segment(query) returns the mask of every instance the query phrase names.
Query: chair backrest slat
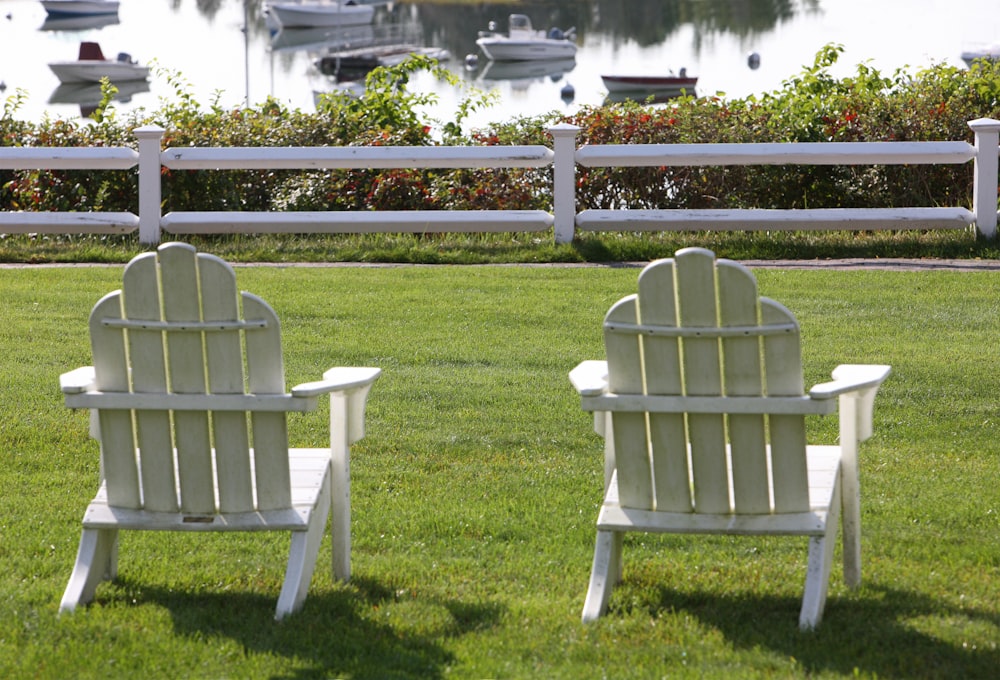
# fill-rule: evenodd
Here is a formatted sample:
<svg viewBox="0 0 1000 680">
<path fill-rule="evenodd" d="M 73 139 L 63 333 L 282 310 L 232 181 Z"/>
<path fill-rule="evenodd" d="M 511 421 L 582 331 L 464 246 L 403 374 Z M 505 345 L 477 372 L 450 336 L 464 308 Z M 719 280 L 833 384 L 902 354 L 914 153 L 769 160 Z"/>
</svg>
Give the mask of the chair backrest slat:
<svg viewBox="0 0 1000 680">
<path fill-rule="evenodd" d="M 258 494 L 257 503 L 260 510 L 287 507 L 291 504 L 289 472 L 287 457 L 288 444 L 286 419 L 284 413 L 270 413 L 254 412 L 251 416 L 256 467 L 256 477 Z M 267 329 L 246 332 L 246 352 L 249 390 L 256 394 L 282 394 L 285 388 L 280 337 L 280 325 L 277 317 L 267 303 L 250 293 L 242 293 L 243 309 L 245 318 L 266 319 L 268 323 Z"/>
<path fill-rule="evenodd" d="M 656 508 L 678 512 L 690 512 L 694 506 L 689 479 L 689 466 L 684 415 L 679 413 L 652 414 L 648 417 Z M 680 346 L 678 338 L 642 335 L 639 340 L 645 368 L 646 393 L 653 395 L 675 395 L 683 392 Z M 667 327 L 678 327 L 675 291 L 674 268 L 672 264 L 663 267 L 645 271 L 639 276 L 640 324 Z"/>
<path fill-rule="evenodd" d="M 107 481 L 109 503 L 118 507 L 134 509 L 141 507 L 141 491 L 138 466 L 135 454 L 135 433 L 133 427 L 132 412 L 125 410 L 102 410 L 98 413 L 101 436 L 101 471 Z M 107 318 L 121 318 L 123 311 L 121 305 L 121 291 L 116 291 L 105 296 L 95 305 L 90 318 L 90 333 L 97 389 L 105 391 L 129 392 L 129 373 L 124 335 L 121 331 L 104 326 L 100 320 Z"/>
<path fill-rule="evenodd" d="M 695 481 L 695 511 L 706 513 L 724 513 L 730 511 L 730 488 L 725 443 L 724 416 L 713 414 L 688 414 L 687 419 L 692 471 Z M 714 257 L 705 250 L 703 254 L 691 252 L 688 257 L 676 258 L 679 324 L 686 327 L 712 328 L 717 326 L 717 303 L 714 270 Z M 722 369 L 717 338 L 708 337 L 702 338 L 684 338 L 682 350 L 685 394 L 692 396 L 715 396 L 721 394 Z"/>
<path fill-rule="evenodd" d="M 612 416 L 612 433 L 619 475 L 619 495 L 628 507 L 653 508 L 654 500 L 648 445 L 645 434 L 645 414 L 638 412 L 614 412 Z M 617 393 L 643 393 L 643 374 L 639 341 L 637 336 L 604 331 L 610 382 Z M 637 323 L 636 295 L 632 295 L 620 301 L 607 313 L 606 322 Z"/>
<path fill-rule="evenodd" d="M 141 452 L 140 465 L 144 507 L 149 510 L 171 512 L 178 509 L 170 413 L 149 411 L 135 413 L 137 449 Z M 155 253 L 148 253 L 135 259 L 126 267 L 123 278 L 123 309 L 125 318 L 132 320 L 161 321 L 162 314 Z M 165 392 L 167 388 L 166 366 L 162 332 L 135 329 L 127 333 L 127 341 L 132 392 Z"/>
<path fill-rule="evenodd" d="M 654 263 L 640 274 L 638 295 L 628 296 L 612 307 L 605 319 L 605 340 L 608 362 L 609 392 L 616 394 L 718 398 L 721 405 L 725 397 L 796 396 L 804 395 L 798 329 L 793 314 L 773 301 L 760 299 L 752 272 L 735 262 L 716 259 L 710 251 L 696 248 L 681 250 L 675 258 Z M 659 413 L 617 411 L 612 414 L 615 461 L 622 507 L 675 512 L 742 513 L 798 512 L 809 509 L 805 461 L 804 417 L 751 414 Z"/>
<path fill-rule="evenodd" d="M 193 514 L 211 514 L 216 510 L 211 438 L 207 413 L 195 411 L 174 411 L 174 445 L 176 450 L 181 512 Z M 164 320 L 172 323 L 197 322 L 201 320 L 201 309 L 196 254 L 192 249 L 170 248 L 159 252 L 161 292 Z M 168 330 L 164 332 L 169 391 L 179 394 L 203 394 L 207 392 L 203 339 L 200 333 L 181 330 Z M 130 293 L 126 288 L 126 300 Z"/>
<path fill-rule="evenodd" d="M 736 512 L 755 513 L 768 513 L 771 506 L 767 460 L 765 417 L 759 414 L 744 415 L 730 414 L 728 418 L 733 495 L 733 506 Z M 759 324 L 757 303 L 758 299 L 756 280 L 748 270 L 732 262 L 721 260 L 716 264 L 721 327 L 751 327 Z M 752 335 L 722 338 L 722 354 L 725 358 L 724 377 L 724 391 L 727 396 L 764 396 L 760 338 Z"/>
<path fill-rule="evenodd" d="M 780 416 L 774 415 L 769 418 L 772 464 L 774 484 L 774 507 L 776 512 L 795 512 L 809 509 L 808 477 L 804 453 L 806 446 L 805 419 L 800 416 Z M 763 339 L 767 389 L 770 396 L 798 396 L 804 394 L 804 380 L 802 372 L 800 337 L 798 333 L 767 337 Z M 761 298 L 761 318 L 764 323 L 781 323 L 788 320 L 794 321 L 794 314 L 779 303 L 766 298 Z"/>
<path fill-rule="evenodd" d="M 254 508 L 253 485 L 250 463 L 248 421 L 245 412 L 213 412 L 211 422 L 216 456 L 219 511 L 224 512 L 245 512 Z M 202 320 L 236 324 L 241 318 L 236 280 L 231 268 L 221 259 L 205 254 L 198 254 L 198 269 L 202 302 Z M 208 385 L 212 394 L 244 394 L 246 387 L 241 334 L 233 331 L 204 333 Z"/>
</svg>

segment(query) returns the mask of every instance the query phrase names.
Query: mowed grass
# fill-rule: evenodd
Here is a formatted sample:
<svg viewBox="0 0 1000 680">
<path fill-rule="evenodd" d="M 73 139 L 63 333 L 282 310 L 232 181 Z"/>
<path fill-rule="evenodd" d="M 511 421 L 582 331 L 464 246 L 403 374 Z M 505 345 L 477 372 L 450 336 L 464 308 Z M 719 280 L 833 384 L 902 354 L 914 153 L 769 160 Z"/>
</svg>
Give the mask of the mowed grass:
<svg viewBox="0 0 1000 680">
<path fill-rule="evenodd" d="M 118 581 L 100 586 L 95 604 L 70 616 L 58 616 L 58 603 L 74 562 L 82 514 L 98 483 L 97 445 L 87 437 L 88 415 L 63 408 L 58 374 L 91 362 L 86 317 L 97 298 L 120 285 L 121 266 L 0 269 L 0 678 L 547 678 L 772 677 L 988 678 L 1000 669 L 1000 274 L 987 272 L 881 272 L 757 270 L 761 293 L 788 305 L 801 322 L 807 383 L 823 382 L 837 363 L 889 363 L 895 370 L 876 401 L 876 435 L 862 448 L 863 587 L 848 592 L 836 564 L 825 619 L 816 633 L 798 632 L 797 615 L 805 573 L 805 540 L 630 535 L 626 542 L 624 583 L 614 592 L 608 616 L 587 627 L 579 622 L 589 571 L 602 484 L 602 446 L 566 377 L 578 360 L 603 358 L 600 321 L 613 301 L 635 290 L 638 269 L 627 267 L 239 267 L 239 286 L 268 299 L 283 321 L 287 384 L 317 379 L 331 365 L 375 365 L 385 371 L 369 397 L 368 434 L 353 450 L 353 581 L 332 582 L 327 541 L 303 611 L 278 625 L 272 619 L 287 556 L 287 538 L 276 535 L 124 534 Z M 293 445 L 322 445 L 327 436 L 326 415 L 291 416 Z M 811 421 L 811 440 L 835 442 L 836 418 Z"/>
</svg>

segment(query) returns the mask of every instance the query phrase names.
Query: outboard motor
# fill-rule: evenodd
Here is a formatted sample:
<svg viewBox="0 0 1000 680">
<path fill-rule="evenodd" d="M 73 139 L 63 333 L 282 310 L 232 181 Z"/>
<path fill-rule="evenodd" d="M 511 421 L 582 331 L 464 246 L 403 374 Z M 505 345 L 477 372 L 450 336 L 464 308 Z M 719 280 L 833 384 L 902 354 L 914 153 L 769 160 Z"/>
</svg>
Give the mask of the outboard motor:
<svg viewBox="0 0 1000 680">
<path fill-rule="evenodd" d="M 560 40 L 564 38 L 564 34 L 563 34 L 562 30 L 557 27 L 552 27 L 549 32 L 549 38 L 555 40 Z"/>
<path fill-rule="evenodd" d="M 133 59 L 129 53 L 119 52 L 117 56 L 116 60 L 121 63 L 133 63 Z"/>
</svg>

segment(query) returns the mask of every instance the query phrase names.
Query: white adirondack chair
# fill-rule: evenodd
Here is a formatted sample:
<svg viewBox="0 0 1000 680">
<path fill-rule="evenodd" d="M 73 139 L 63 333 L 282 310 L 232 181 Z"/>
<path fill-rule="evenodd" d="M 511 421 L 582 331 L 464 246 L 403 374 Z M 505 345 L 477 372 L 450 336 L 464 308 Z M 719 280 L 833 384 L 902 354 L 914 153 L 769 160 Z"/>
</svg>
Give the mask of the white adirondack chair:
<svg viewBox="0 0 1000 680">
<path fill-rule="evenodd" d="M 804 392 L 798 326 L 793 314 L 774 300 L 758 297 L 755 277 L 737 262 L 716 259 L 712 251 L 690 247 L 646 267 L 639 277 L 638 294 L 625 297 L 611 308 L 603 321 L 607 361 L 584 361 L 569 374 L 585 409 L 595 413 L 595 429 L 605 437 L 605 495 L 597 523 L 597 542 L 582 620 L 593 621 L 605 612 L 612 588 L 621 578 L 623 533 L 627 531 L 680 533 L 801 535 L 809 537 L 808 569 L 799 623 L 802 630 L 816 627 L 823 616 L 839 516 L 842 512 L 845 582 L 853 588 L 860 583 L 860 537 L 857 451 L 859 442 L 870 437 L 874 396 L 891 367 L 876 365 L 841 365 L 832 372 L 834 380 Z M 805 415 L 834 413 L 839 402 L 840 446 L 806 446 Z"/>
<path fill-rule="evenodd" d="M 176 242 L 134 258 L 125 270 L 123 288 L 100 299 L 89 316 L 94 366 L 77 369 L 60 377 L 67 407 L 92 409 L 92 433 L 101 443 L 101 486 L 85 513 L 79 555 L 59 609 L 66 612 L 93 599 L 99 581 L 116 577 L 118 530 L 225 531 L 291 531 L 292 538 L 289 561 L 276 612 L 277 620 L 299 609 L 305 599 L 328 515 L 332 512 L 333 573 L 345 581 L 350 575 L 349 447 L 364 435 L 364 409 L 369 389 L 380 373 L 379 368 L 332 368 L 321 381 L 302 384 L 285 393 L 279 322 L 274 312 L 261 298 L 237 290 L 234 270 L 221 259 Z M 331 394 L 330 448 L 288 449 L 285 412 L 315 410 L 320 395 Z"/>
</svg>

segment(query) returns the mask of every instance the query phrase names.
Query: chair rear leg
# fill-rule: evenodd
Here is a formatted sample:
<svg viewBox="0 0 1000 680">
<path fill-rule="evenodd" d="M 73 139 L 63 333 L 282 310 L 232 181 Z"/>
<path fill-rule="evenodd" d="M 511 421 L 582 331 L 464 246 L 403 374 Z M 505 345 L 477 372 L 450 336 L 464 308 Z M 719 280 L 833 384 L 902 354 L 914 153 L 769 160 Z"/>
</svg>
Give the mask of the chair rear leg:
<svg viewBox="0 0 1000 680">
<path fill-rule="evenodd" d="M 85 604 L 93 600 L 98 584 L 103 580 L 113 578 L 117 572 L 117 529 L 91 529 L 85 528 L 83 530 L 76 560 L 72 574 L 60 604 L 60 612 L 72 612 L 80 604 Z"/>
<path fill-rule="evenodd" d="M 598 530 L 591 576 L 582 617 L 583 622 L 593 621 L 600 617 L 606 610 L 612 589 L 620 579 L 621 569 L 622 536 L 621 532 Z"/>
</svg>

